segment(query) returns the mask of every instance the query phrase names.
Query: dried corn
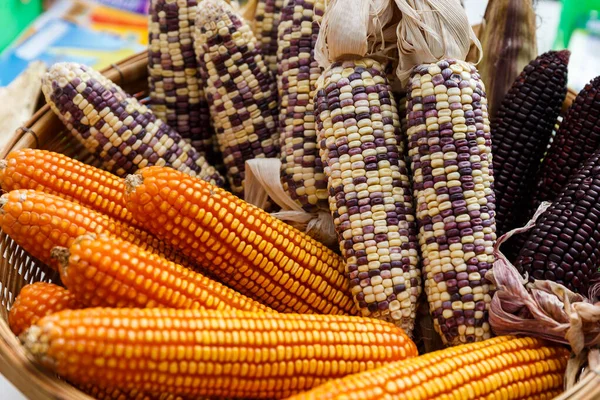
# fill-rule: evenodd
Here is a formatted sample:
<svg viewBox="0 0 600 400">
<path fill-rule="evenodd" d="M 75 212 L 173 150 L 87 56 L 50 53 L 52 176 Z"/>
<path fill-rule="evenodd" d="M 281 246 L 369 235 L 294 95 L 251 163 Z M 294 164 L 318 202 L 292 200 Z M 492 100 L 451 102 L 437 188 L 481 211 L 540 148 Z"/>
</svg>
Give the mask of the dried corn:
<svg viewBox="0 0 600 400">
<path fill-rule="evenodd" d="M 281 174 L 282 184 L 293 199 L 297 201 L 306 211 L 311 212 L 319 209 L 328 210 L 327 178 L 324 173 L 317 143 L 314 109 L 314 98 L 316 86 L 321 70 L 314 57 L 314 50 L 325 6 L 324 0 L 288 0 L 283 8 L 278 36 L 278 53 L 279 71 L 277 79 L 278 91 L 280 99 L 280 110 L 279 119 L 281 136 L 280 140 L 282 168 Z"/>
<path fill-rule="evenodd" d="M 526 399 L 550 399 L 562 392 L 563 379 L 569 355 L 568 350 L 561 346 L 553 345 L 538 339 L 503 336 L 476 343 L 468 344 L 430 353 L 413 359 L 388 364 L 382 367 L 327 383 L 310 391 L 291 398 L 290 400 L 331 399 L 363 400 L 387 398 L 399 400 L 404 399 L 458 399 L 465 400 L 486 399 L 491 400 Z"/>
<path fill-rule="evenodd" d="M 75 387 L 97 400 L 184 400 L 183 397 L 170 394 L 148 394 L 135 389 L 124 391 L 110 387 L 106 388 L 102 388 L 95 385 L 88 384 L 86 385 L 79 385 Z M 202 399 L 194 399 L 198 400 Z"/>
<path fill-rule="evenodd" d="M 534 199 L 536 205 L 544 201 L 553 201 L 564 188 L 569 180 L 593 153 L 600 148 L 600 77 L 597 77 L 584 87 L 575 99 L 553 140 L 541 166 L 537 189 Z"/>
<path fill-rule="evenodd" d="M 64 288 L 55 284 L 44 282 L 37 282 L 24 286 L 20 291 L 10 309 L 8 317 L 9 327 L 16 336 L 45 316 L 67 309 L 76 309 L 81 308 L 80 304 L 72 293 L 68 291 Z"/>
<path fill-rule="evenodd" d="M 128 192 L 126 196 L 127 205 L 137 219 L 153 232 L 208 269 L 224 284 L 280 312 L 317 313 L 339 314 L 356 312 L 351 298 L 348 294 L 348 282 L 343 274 L 344 264 L 341 258 L 317 241 L 276 219 L 266 212 L 251 205 L 231 194 L 202 181 L 169 168 L 148 167 L 127 178 Z"/>
<path fill-rule="evenodd" d="M 564 285 L 569 289 L 587 296 L 591 285 L 600 279 L 598 268 L 600 257 L 600 150 L 597 150 L 571 179 L 549 208 L 538 218 L 533 229 L 526 233 L 527 238 L 514 264 L 521 273 L 527 273 L 531 280 L 536 279 L 550 280 Z"/>
<path fill-rule="evenodd" d="M 223 396 L 261 398 L 282 398 L 311 388 L 331 379 L 374 368 L 389 362 L 417 356 L 416 346 L 401 329 L 382 321 L 345 316 L 207 311 L 199 310 L 94 308 L 81 311 L 66 311 L 46 317 L 20 336 L 26 348 L 44 364 L 71 381 L 82 384 L 90 383 L 113 386 L 121 390 L 137 389 L 151 393 L 169 393 L 187 396 Z"/>
<path fill-rule="evenodd" d="M 408 136 L 413 175 L 413 187 L 416 200 L 416 214 L 419 225 L 419 241 L 423 258 L 423 272 L 425 276 L 425 290 L 436 329 L 446 344 L 453 345 L 490 338 L 491 332 L 487 319 L 492 287 L 484 277 L 494 262 L 493 247 L 496 238 L 491 146 L 491 139 L 484 86 L 474 66 L 463 61 L 443 60 L 436 63 L 419 65 L 412 71 L 407 92 Z"/>
<path fill-rule="evenodd" d="M 68 249 L 56 246 L 52 251 L 53 257 L 59 259 L 59 268 L 62 281 L 81 303 L 89 307 L 105 306 L 122 308 L 126 307 L 153 308 L 160 307 L 189 309 L 240 310 L 245 311 L 268 312 L 272 310 L 200 274 L 173 263 L 155 254 L 149 253 L 128 242 L 103 235 L 84 235 L 75 240 Z"/>
<path fill-rule="evenodd" d="M 56 246 L 69 247 L 77 237 L 87 233 L 104 233 L 121 238 L 148 250 L 166 257 L 181 264 L 188 265 L 187 259 L 171 248 L 144 231 L 134 228 L 113 220 L 88 208 L 53 195 L 31 190 L 15 190 L 0 196 L 0 229 L 31 255 L 46 264 L 53 265 L 50 255 L 51 249 Z"/>
<path fill-rule="evenodd" d="M 279 135 L 276 123 L 278 110 L 276 84 L 266 65 L 258 43 L 248 24 L 222 0 L 204 0 L 199 5 L 196 21 L 195 49 L 198 57 L 201 76 L 205 84 L 205 90 L 220 149 L 223 155 L 233 193 L 242 195 L 245 175 L 245 160 L 257 158 L 276 158 L 279 153 Z"/>
<path fill-rule="evenodd" d="M 5 192 L 20 189 L 29 189 L 46 192 L 83 205 L 113 218 L 118 219 L 135 226 L 139 226 L 125 206 L 124 195 L 124 180 L 110 173 L 70 158 L 64 155 L 43 150 L 27 148 L 10 152 L 5 160 L 0 160 L 0 185 Z"/>
<path fill-rule="evenodd" d="M 152 0 L 149 15 L 148 79 L 151 99 L 150 107 L 156 117 L 164 121 L 178 132 L 182 138 L 188 140 L 197 151 L 205 156 L 210 152 L 213 132 L 210 123 L 210 114 L 203 90 L 203 83 L 200 78 L 197 61 L 194 50 L 193 34 L 198 0 Z"/>
<path fill-rule="evenodd" d="M 265 64 L 274 75 L 278 70 L 277 53 L 278 49 L 277 34 L 281 16 L 282 8 L 284 4 L 284 0 L 257 0 L 254 27 L 254 31 L 264 57 Z"/>
<path fill-rule="evenodd" d="M 340 240 L 340 249 L 346 261 L 346 273 L 350 280 L 350 289 L 356 303 L 364 316 L 371 316 L 395 322 L 410 334 L 414 326 L 417 300 L 421 291 L 421 279 L 418 267 L 417 234 L 403 143 L 400 139 L 400 122 L 394 99 L 382 65 L 371 59 L 366 59 L 334 63 L 325 71 L 323 85 L 318 87 L 315 103 L 318 138 L 321 150 L 320 154 L 329 180 L 329 205 Z"/>
<path fill-rule="evenodd" d="M 105 169 L 121 176 L 148 165 L 166 165 L 206 180 L 218 185 L 222 183 L 222 179 L 218 172 L 176 132 L 153 114 L 149 109 L 127 94 L 119 87 L 96 71 L 86 66 L 75 63 L 57 63 L 52 67 L 43 80 L 42 89 L 49 105 L 71 132 L 88 150 L 102 161 Z"/>
<path fill-rule="evenodd" d="M 501 235 L 511 230 L 525 225 L 530 216 L 529 212 L 533 201 L 532 197 L 540 164 L 548 145 L 566 94 L 567 68 L 569 57 L 569 51 L 555 52 L 551 51 L 540 56 L 527 65 L 508 92 L 498 110 L 497 117 L 491 123 L 492 134 L 494 178 L 494 189 L 496 196 L 496 214 L 497 234 Z"/>
</svg>

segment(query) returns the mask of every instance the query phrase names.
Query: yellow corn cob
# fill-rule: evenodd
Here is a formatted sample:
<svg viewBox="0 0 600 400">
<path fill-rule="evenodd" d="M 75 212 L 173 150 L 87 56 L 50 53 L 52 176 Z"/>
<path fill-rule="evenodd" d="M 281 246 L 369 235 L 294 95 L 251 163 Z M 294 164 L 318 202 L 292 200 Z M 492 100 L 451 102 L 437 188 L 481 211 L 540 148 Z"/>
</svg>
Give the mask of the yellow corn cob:
<svg viewBox="0 0 600 400">
<path fill-rule="evenodd" d="M 212 185 L 169 168 L 150 167 L 126 178 L 127 192 L 126 197 L 127 207 L 146 228 L 177 248 L 207 269 L 223 283 L 248 296 L 280 312 L 319 313 L 339 314 L 356 313 L 348 287 L 348 281 L 344 275 L 344 263 L 340 257 L 315 240 L 229 193 Z"/>
<path fill-rule="evenodd" d="M 85 235 L 76 239 L 69 248 L 55 247 L 52 251 L 53 257 L 59 258 L 59 267 L 62 281 L 81 303 L 89 307 L 103 306 L 114 307 L 164 307 L 196 309 L 235 310 L 265 312 L 274 311 L 200 274 L 173 263 L 159 256 L 145 251 L 131 243 L 104 235 Z"/>
<path fill-rule="evenodd" d="M 170 394 L 148 394 L 135 389 L 124 391 L 114 388 L 103 388 L 90 384 L 85 385 L 75 386 L 80 390 L 98 400 L 185 400 L 182 397 Z M 201 399 L 193 399 L 197 400 Z"/>
<path fill-rule="evenodd" d="M 401 329 L 382 321 L 358 317 L 269 313 L 225 312 L 209 310 L 137 309 L 94 308 L 78 311 L 65 311 L 46 317 L 20 336 L 25 346 L 40 362 L 71 381 L 81 384 L 105 385 L 124 390 L 136 389 L 152 393 L 169 393 L 187 396 L 222 396 L 264 398 L 282 398 L 314 387 L 328 380 L 378 367 L 386 363 L 417 356 L 416 346 Z"/>
<path fill-rule="evenodd" d="M 52 266 L 50 254 L 52 248 L 56 246 L 68 247 L 77 237 L 87 233 L 104 233 L 121 238 L 148 250 L 184 265 L 189 265 L 186 258 L 148 233 L 109 218 L 85 207 L 53 195 L 31 190 L 14 190 L 0 197 L 0 229 L 31 255 L 42 262 Z"/>
<path fill-rule="evenodd" d="M 75 309 L 80 308 L 80 303 L 78 303 L 74 295 L 66 289 L 55 284 L 44 282 L 37 282 L 23 287 L 16 298 L 10 309 L 8 317 L 9 327 L 16 336 L 45 316 L 60 311 L 67 309 Z"/>
<path fill-rule="evenodd" d="M 523 399 L 549 399 L 561 392 L 564 374 L 569 354 L 568 350 L 562 346 L 552 345 L 538 339 L 503 336 L 476 343 L 458 346 L 431 353 L 409 360 L 391 363 L 382 367 L 327 383 L 311 391 L 291 398 L 297 400 L 326 399 L 365 400 L 369 399 L 378 400 L 384 398 L 414 400 L 454 399 L 459 400 L 482 399 L 494 400 Z"/>
</svg>

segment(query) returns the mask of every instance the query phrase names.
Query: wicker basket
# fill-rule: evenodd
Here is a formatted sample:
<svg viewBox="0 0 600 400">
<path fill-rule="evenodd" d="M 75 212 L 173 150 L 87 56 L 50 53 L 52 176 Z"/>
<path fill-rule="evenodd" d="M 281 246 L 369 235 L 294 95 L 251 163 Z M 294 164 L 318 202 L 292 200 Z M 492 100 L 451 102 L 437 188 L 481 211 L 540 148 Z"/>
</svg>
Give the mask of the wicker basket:
<svg viewBox="0 0 600 400">
<path fill-rule="evenodd" d="M 10 330 L 7 323 L 8 311 L 16 296 L 24 285 L 38 281 L 59 282 L 58 274 L 33 259 L 4 233 L 0 232 L 2 255 L 0 262 L 0 298 L 2 305 L 0 309 L 0 372 L 28 397 L 37 400 L 50 399 L 89 400 L 93 399 L 32 362 L 18 340 Z M 85 162 L 94 164 L 94 160 L 78 142 L 74 140 L 48 106 L 44 105 L 27 124 L 16 132 L 5 148 L 0 151 L 0 159 L 5 158 L 10 151 L 23 148 L 40 148 L 62 153 Z M 147 54 L 143 52 L 127 59 L 103 71 L 106 76 L 121 86 L 129 93 L 137 93 L 143 96 L 147 89 Z M 575 97 L 576 93 L 570 92 L 567 98 L 567 107 Z"/>
</svg>

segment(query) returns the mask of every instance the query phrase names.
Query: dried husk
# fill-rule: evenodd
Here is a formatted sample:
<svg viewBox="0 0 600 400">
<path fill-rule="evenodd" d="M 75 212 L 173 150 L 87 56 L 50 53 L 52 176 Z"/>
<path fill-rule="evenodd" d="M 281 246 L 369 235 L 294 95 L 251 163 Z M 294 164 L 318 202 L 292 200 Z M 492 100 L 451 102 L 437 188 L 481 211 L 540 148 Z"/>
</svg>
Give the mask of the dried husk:
<svg viewBox="0 0 600 400">
<path fill-rule="evenodd" d="M 401 20 L 397 27 L 397 44 L 399 55 L 399 63 L 396 74 L 405 85 L 413 68 L 418 65 L 432 63 L 445 59 L 466 60 L 472 42 L 479 51 L 481 59 L 481 45 L 470 24 L 465 10 L 461 5 L 459 0 L 394 0 L 402 15 Z"/>
<path fill-rule="evenodd" d="M 395 31 L 394 16 L 396 15 L 392 0 L 331 0 L 327 3 L 315 49 L 315 59 L 322 68 L 328 68 L 333 62 L 344 59 L 368 56 L 374 58 L 389 58 L 394 52 Z"/>
<path fill-rule="evenodd" d="M 485 275 L 497 288 L 490 306 L 489 321 L 496 335 L 524 335 L 537 337 L 555 342 L 570 345 L 574 356 L 568 362 L 565 380 L 566 393 L 559 398 L 588 399 L 599 398 L 600 394 L 599 376 L 600 370 L 600 353 L 597 349 L 600 344 L 600 302 L 593 302 L 585 296 L 572 292 L 562 285 L 546 280 L 537 280 L 529 284 L 500 251 L 500 246 L 513 235 L 527 231 L 533 227 L 538 217 L 551 205 L 545 201 L 525 227 L 513 230 L 502 236 L 495 245 L 495 261 L 493 269 Z M 590 298 L 595 299 L 595 295 L 600 292 L 600 283 L 590 290 Z"/>
<path fill-rule="evenodd" d="M 246 161 L 246 171 L 244 200 L 264 210 L 271 198 L 282 210 L 271 214 L 272 216 L 285 222 L 333 249 L 338 248 L 338 241 L 332 216 L 328 211 L 320 211 L 316 213 L 308 213 L 290 197 L 288 192 L 283 188 L 280 178 L 281 163 L 280 159 L 255 159 Z"/>
<path fill-rule="evenodd" d="M 532 0 L 489 0 L 479 36 L 483 50 L 484 55 L 478 67 L 485 85 L 487 97 L 490 104 L 490 117 L 494 117 L 499 106 L 514 81 L 526 65 L 538 55 L 536 37 L 536 16 Z"/>
</svg>

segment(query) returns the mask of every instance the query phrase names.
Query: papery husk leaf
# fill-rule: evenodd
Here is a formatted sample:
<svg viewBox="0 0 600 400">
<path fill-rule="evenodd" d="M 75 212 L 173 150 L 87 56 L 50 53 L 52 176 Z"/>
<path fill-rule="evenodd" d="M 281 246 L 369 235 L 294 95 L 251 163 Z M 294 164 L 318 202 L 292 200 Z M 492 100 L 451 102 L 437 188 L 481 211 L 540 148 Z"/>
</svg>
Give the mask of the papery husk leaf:
<svg viewBox="0 0 600 400">
<path fill-rule="evenodd" d="M 437 62 L 443 59 L 449 59 L 466 60 L 472 42 L 481 51 L 481 45 L 470 24 L 465 10 L 460 4 L 460 0 L 394 0 L 402 15 L 397 28 L 397 42 L 399 54 L 399 65 L 397 69 L 397 74 L 401 81 L 406 84 L 413 68 L 418 65 Z"/>
<path fill-rule="evenodd" d="M 256 15 L 258 0 L 249 0 L 241 7 L 240 12 L 242 16 L 254 31 L 256 21 L 255 17 Z"/>
<path fill-rule="evenodd" d="M 281 165 L 281 159 L 270 159 L 259 158 L 246 161 L 245 191 L 244 196 L 245 201 L 263 209 L 267 206 L 270 198 L 282 209 L 278 212 L 273 213 L 270 215 L 287 223 L 333 249 L 338 248 L 338 240 L 332 216 L 328 211 L 320 211 L 316 213 L 308 213 L 297 203 L 292 199 L 287 190 L 283 188 L 280 177 Z"/>
<path fill-rule="evenodd" d="M 538 55 L 536 37 L 536 14 L 531 0 L 489 0 L 479 36 L 484 55 L 478 67 L 486 88 L 486 92 L 489 104 L 490 119 L 494 117 L 498 108 L 514 81 L 526 65 Z"/>
<path fill-rule="evenodd" d="M 385 57 L 394 47 L 395 33 L 389 27 L 394 15 L 394 8 L 391 0 L 331 0 L 327 2 L 327 7 L 321 23 L 321 27 L 315 48 L 315 59 L 322 68 L 327 68 L 334 62 L 342 59 L 380 56 Z"/>
</svg>

